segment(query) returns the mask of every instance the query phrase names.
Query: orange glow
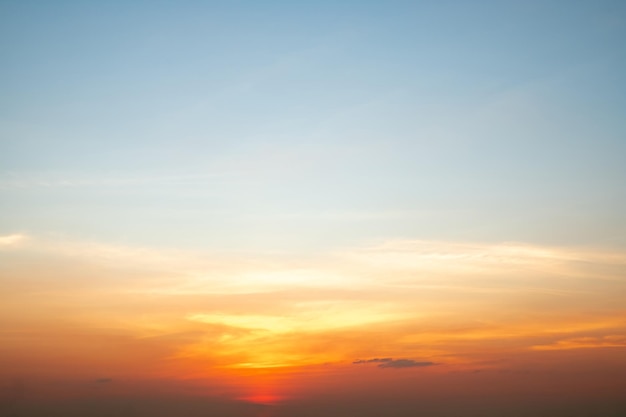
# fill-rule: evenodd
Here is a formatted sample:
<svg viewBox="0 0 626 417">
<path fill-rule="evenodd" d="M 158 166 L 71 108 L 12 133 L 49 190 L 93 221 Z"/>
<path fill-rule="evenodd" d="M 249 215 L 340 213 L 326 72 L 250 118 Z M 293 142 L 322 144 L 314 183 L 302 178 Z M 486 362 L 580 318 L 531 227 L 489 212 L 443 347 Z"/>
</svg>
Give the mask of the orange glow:
<svg viewBox="0 0 626 417">
<path fill-rule="evenodd" d="M 423 248 L 425 244 L 390 245 L 369 250 L 372 256 L 364 259 L 343 254 L 332 261 L 317 260 L 311 265 L 289 260 L 272 264 L 230 261 L 218 267 L 187 256 L 180 258 L 141 251 L 131 260 L 124 251 L 91 247 L 95 254 L 66 255 L 69 250 L 45 244 L 28 253 L 35 239 L 23 239 L 16 246 L 12 237 L 6 250 L 24 251 L 25 262 L 6 260 L 0 266 L 5 278 L 0 304 L 3 354 L 0 358 L 0 377 L 19 375 L 38 381 L 70 380 L 93 386 L 89 392 L 117 393 L 137 390 L 123 381 L 139 381 L 150 392 L 182 392 L 261 405 L 282 405 L 314 396 L 362 393 L 414 397 L 416 390 L 434 395 L 456 385 L 458 393 L 472 384 L 524 384 L 531 380 L 520 377 L 527 369 L 540 370 L 544 378 L 556 384 L 568 379 L 572 369 L 600 366 L 610 371 L 625 366 L 621 358 L 626 348 L 626 312 L 623 308 L 624 279 L 617 272 L 625 262 L 619 257 L 590 255 L 598 264 L 596 269 L 583 263 L 584 273 L 577 270 L 584 254 L 538 248 L 534 250 L 512 251 L 474 246 L 466 255 L 456 246 L 438 247 L 436 255 L 418 254 L 412 258 L 412 248 Z M 302 277 L 323 276 L 329 269 L 335 282 L 320 279 L 318 287 L 302 287 Z M 182 271 L 176 280 L 153 271 L 151 262 L 166 259 L 159 269 Z M 215 293 L 211 274 L 197 273 L 203 269 L 220 271 Z M 621 381 L 621 373 L 603 387 L 608 392 Z M 293 285 L 288 284 L 289 270 L 301 271 Z M 530 264 L 541 272 L 536 278 L 525 269 Z M 134 277 L 133 286 L 120 277 Z M 452 258 L 456 263 L 454 272 L 448 265 Z"/>
</svg>

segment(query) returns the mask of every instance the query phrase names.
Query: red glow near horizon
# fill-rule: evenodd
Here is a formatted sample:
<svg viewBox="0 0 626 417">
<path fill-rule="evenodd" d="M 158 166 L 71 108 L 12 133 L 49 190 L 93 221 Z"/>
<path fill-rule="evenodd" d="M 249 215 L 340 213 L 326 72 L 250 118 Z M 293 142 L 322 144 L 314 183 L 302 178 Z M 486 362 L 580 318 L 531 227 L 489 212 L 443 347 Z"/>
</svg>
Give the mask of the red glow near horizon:
<svg viewBox="0 0 626 417">
<path fill-rule="evenodd" d="M 283 398 L 285 397 L 270 393 L 262 392 L 260 393 L 256 393 L 240 398 L 241 400 L 257 404 L 268 405 L 274 405 L 285 399 Z"/>
</svg>

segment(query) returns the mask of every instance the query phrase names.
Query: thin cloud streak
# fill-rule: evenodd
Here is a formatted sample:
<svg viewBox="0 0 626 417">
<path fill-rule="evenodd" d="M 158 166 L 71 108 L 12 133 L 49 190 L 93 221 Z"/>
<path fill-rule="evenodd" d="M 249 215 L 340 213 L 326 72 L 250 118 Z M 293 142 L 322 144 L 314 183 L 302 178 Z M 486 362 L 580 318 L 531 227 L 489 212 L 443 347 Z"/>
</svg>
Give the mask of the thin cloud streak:
<svg viewBox="0 0 626 417">
<path fill-rule="evenodd" d="M 424 367 L 436 365 L 434 362 L 426 361 L 417 361 L 412 359 L 408 359 L 378 358 L 372 358 L 374 359 L 358 360 L 351 363 L 356 364 L 364 364 L 377 363 L 379 368 L 396 368 L 394 369 L 403 368 Z"/>
<path fill-rule="evenodd" d="M 8 248 L 17 246 L 25 242 L 28 238 L 28 236 L 21 234 L 12 234 L 10 235 L 0 236 L 0 249 L 4 248 Z"/>
<path fill-rule="evenodd" d="M 39 188 L 69 188 L 92 187 L 140 187 L 153 185 L 164 186 L 204 185 L 216 182 L 235 181 L 241 178 L 242 172 L 224 171 L 226 172 L 177 174 L 167 175 L 161 174 L 137 174 L 133 173 L 105 174 L 100 175 L 79 173 L 75 174 L 67 173 L 11 173 L 0 175 L 0 190 Z"/>
</svg>

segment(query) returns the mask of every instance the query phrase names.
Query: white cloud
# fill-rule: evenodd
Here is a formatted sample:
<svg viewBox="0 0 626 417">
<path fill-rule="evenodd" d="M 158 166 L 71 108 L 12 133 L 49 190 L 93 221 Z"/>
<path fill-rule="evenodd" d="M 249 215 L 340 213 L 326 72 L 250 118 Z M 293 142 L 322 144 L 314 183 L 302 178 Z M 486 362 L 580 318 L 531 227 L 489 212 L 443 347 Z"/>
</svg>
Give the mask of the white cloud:
<svg viewBox="0 0 626 417">
<path fill-rule="evenodd" d="M 18 245 L 26 241 L 27 240 L 27 236 L 22 234 L 12 234 L 10 235 L 0 236 L 0 248 L 13 247 Z"/>
</svg>

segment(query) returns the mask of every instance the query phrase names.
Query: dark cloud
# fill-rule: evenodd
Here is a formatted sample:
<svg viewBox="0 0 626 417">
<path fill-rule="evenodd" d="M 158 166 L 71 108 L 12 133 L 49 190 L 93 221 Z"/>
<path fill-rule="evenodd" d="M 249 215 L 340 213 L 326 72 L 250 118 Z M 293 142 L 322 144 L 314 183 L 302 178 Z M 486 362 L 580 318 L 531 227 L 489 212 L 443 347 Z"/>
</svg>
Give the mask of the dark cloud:
<svg viewBox="0 0 626 417">
<path fill-rule="evenodd" d="M 433 362 L 427 361 L 417 361 L 410 359 L 404 359 L 382 358 L 374 358 L 372 359 L 366 359 L 364 360 L 360 359 L 353 362 L 353 364 L 379 363 L 378 367 L 383 368 L 398 368 L 419 367 L 423 367 L 435 365 Z"/>
<path fill-rule="evenodd" d="M 394 359 L 390 358 L 372 358 L 374 359 L 370 359 L 362 360 L 360 359 L 353 362 L 353 364 L 373 363 L 383 363 L 390 362 Z"/>
<path fill-rule="evenodd" d="M 111 378 L 99 378 L 94 381 L 97 383 L 109 383 L 113 381 L 113 379 Z"/>
<path fill-rule="evenodd" d="M 398 359 L 396 360 L 391 360 L 391 361 L 379 364 L 378 366 L 382 368 L 397 368 L 418 367 L 422 367 L 431 366 L 435 363 L 428 361 L 423 361 L 421 362 L 409 359 Z"/>
</svg>

